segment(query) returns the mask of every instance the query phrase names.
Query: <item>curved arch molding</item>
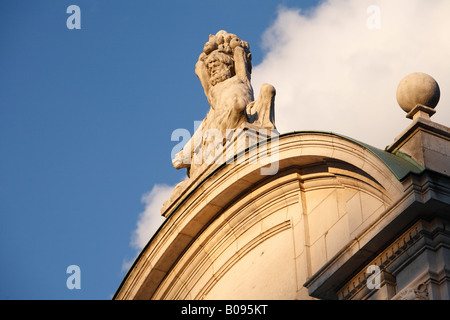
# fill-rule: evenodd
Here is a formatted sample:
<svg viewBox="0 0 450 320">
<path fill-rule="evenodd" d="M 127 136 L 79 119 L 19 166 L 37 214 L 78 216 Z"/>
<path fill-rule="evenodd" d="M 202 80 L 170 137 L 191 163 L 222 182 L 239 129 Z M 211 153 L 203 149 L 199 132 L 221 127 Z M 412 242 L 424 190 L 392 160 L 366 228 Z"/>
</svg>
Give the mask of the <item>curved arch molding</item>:
<svg viewBox="0 0 450 320">
<path fill-rule="evenodd" d="M 241 163 L 223 164 L 185 188 L 167 209 L 165 213 L 167 219 L 142 251 L 129 271 L 115 295 L 114 299 L 309 299 L 308 291 L 303 284 L 379 219 L 391 205 L 401 198 L 404 190 L 401 180 L 410 172 L 419 173 L 423 168 L 401 155 L 394 155 L 336 134 L 324 132 L 295 132 L 279 136 L 276 175 L 261 175 L 261 169 L 274 163 L 252 161 L 252 149 L 246 151 L 249 156 Z"/>
</svg>

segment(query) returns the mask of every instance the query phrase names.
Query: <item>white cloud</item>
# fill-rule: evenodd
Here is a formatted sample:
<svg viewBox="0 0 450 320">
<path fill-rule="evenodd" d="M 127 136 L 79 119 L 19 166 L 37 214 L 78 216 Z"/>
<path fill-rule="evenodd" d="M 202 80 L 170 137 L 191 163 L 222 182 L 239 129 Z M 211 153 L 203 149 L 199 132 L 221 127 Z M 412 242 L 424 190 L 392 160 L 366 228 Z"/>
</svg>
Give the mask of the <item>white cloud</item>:
<svg viewBox="0 0 450 320">
<path fill-rule="evenodd" d="M 164 221 L 166 219 L 161 216 L 161 209 L 164 201 L 168 200 L 175 186 L 171 186 L 164 184 L 155 184 L 150 192 L 145 193 L 140 200 L 146 205 L 144 211 L 140 213 L 136 226 L 136 228 L 133 232 L 130 244 L 132 248 L 136 249 L 138 252 L 142 250 L 148 242 Z M 135 259 L 135 258 L 130 260 L 124 259 L 122 266 L 122 271 L 127 271 L 132 265 Z"/>
<path fill-rule="evenodd" d="M 163 184 L 155 184 L 151 191 L 143 195 L 141 200 L 145 205 L 144 211 L 140 213 L 136 228 L 132 237 L 131 246 L 139 250 L 143 249 L 147 243 L 163 222 L 165 218 L 161 216 L 161 209 L 164 201 L 168 200 L 175 186 L 170 186 Z"/>
<path fill-rule="evenodd" d="M 121 271 L 123 272 L 127 272 L 130 269 L 134 262 L 136 257 L 130 260 L 124 259 L 122 262 L 122 267 Z"/>
<path fill-rule="evenodd" d="M 450 127 L 450 18 L 450 0 L 425 1 L 421 0 L 369 0 L 328 0 L 309 13 L 296 9 L 280 8 L 277 19 L 263 36 L 264 47 L 267 52 L 262 62 L 254 68 L 252 82 L 256 93 L 263 82 L 272 83 L 277 90 L 276 103 L 276 123 L 280 132 L 299 130 L 314 130 L 333 131 L 382 148 L 391 143 L 410 122 L 398 105 L 395 96 L 397 85 L 404 76 L 417 71 L 428 73 L 436 79 L 441 89 L 441 99 L 432 120 Z M 366 11 L 372 4 L 380 8 L 380 29 L 369 29 L 366 22 L 373 17 L 373 12 Z"/>
</svg>

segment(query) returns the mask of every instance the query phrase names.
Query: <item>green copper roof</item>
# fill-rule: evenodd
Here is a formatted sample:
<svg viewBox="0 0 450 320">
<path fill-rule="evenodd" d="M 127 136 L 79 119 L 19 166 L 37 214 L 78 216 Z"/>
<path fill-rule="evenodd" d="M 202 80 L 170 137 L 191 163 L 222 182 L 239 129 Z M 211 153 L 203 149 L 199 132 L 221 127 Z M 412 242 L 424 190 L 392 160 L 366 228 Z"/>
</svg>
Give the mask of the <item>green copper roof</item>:
<svg viewBox="0 0 450 320">
<path fill-rule="evenodd" d="M 398 152 L 395 154 L 382 150 L 343 135 L 337 134 L 333 132 L 321 131 L 295 131 L 289 133 L 281 134 L 280 137 L 287 136 L 292 134 L 311 133 L 315 133 L 332 135 L 337 136 L 355 143 L 370 151 L 382 161 L 391 171 L 396 177 L 400 181 L 406 177 L 410 173 L 420 173 L 425 169 L 412 159 L 406 155 L 400 152 Z"/>
</svg>

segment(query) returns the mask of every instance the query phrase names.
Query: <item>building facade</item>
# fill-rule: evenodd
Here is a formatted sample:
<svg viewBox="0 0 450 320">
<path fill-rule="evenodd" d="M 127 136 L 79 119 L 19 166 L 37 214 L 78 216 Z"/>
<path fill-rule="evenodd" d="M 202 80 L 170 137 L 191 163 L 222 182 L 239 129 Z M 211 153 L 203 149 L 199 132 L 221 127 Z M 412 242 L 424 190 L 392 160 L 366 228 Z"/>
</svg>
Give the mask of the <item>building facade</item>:
<svg viewBox="0 0 450 320">
<path fill-rule="evenodd" d="M 248 124 L 238 133 L 247 139 L 244 147 L 234 149 L 237 140 L 227 140 L 234 151 L 232 161 L 215 162 L 190 173 L 190 178 L 178 186 L 162 210 L 166 220 L 139 255 L 116 292 L 114 299 L 324 299 L 359 300 L 450 299 L 450 129 L 430 120 L 439 99 L 438 87 L 428 87 L 430 77 L 423 74 L 411 74 L 399 85 L 397 99 L 412 122 L 384 151 L 332 132 L 300 131 L 273 136 L 263 135 Z"/>
</svg>

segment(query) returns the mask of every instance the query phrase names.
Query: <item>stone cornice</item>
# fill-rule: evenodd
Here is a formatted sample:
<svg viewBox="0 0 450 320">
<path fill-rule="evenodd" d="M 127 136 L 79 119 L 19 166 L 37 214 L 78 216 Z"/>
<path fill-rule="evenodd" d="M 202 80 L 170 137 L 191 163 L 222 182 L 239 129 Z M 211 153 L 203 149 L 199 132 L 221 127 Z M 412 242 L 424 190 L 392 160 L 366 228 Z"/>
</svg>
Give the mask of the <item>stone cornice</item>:
<svg viewBox="0 0 450 320">
<path fill-rule="evenodd" d="M 438 173 L 426 170 L 420 174 L 410 174 L 403 182 L 405 189 L 404 194 L 386 210 L 374 224 L 369 226 L 364 230 L 353 241 L 343 248 L 304 284 L 309 290 L 311 296 L 323 299 L 338 299 L 337 290 L 351 278 L 354 270 L 360 270 L 381 251 L 385 249 L 387 243 L 405 230 L 420 218 L 428 218 L 446 214 L 450 207 L 450 179 Z"/>
<path fill-rule="evenodd" d="M 384 272 L 391 263 L 410 248 L 424 235 L 422 233 L 423 229 L 421 223 L 418 223 L 411 228 L 397 239 L 385 249 L 373 260 L 366 264 L 366 266 L 374 265 L 379 267 L 381 272 Z M 348 300 L 358 292 L 364 288 L 370 275 L 365 268 L 347 282 L 348 283 L 337 292 L 339 300 Z"/>
</svg>

